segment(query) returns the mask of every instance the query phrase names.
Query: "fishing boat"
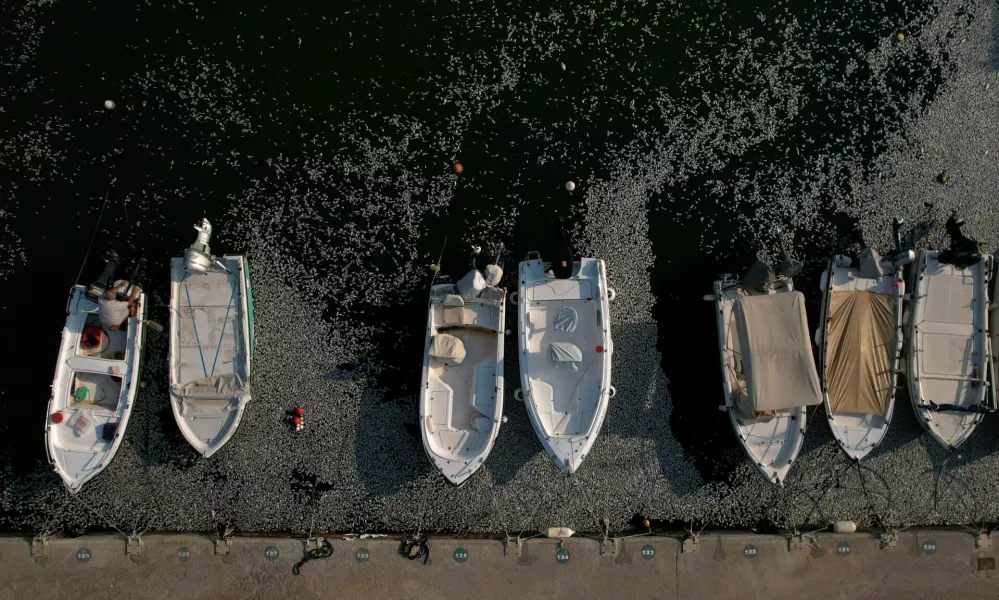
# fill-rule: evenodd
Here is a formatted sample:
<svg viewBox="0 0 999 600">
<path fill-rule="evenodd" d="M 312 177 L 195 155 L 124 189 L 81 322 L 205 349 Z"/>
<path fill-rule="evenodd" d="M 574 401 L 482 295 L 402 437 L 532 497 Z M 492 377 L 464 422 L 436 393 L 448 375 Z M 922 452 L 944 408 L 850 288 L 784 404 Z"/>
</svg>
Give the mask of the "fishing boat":
<svg viewBox="0 0 999 600">
<path fill-rule="evenodd" d="M 808 334 L 804 295 L 793 289 L 792 277 L 799 267 L 786 258 L 776 277 L 769 266 L 757 259 L 742 280 L 727 274 L 714 283 L 714 294 L 705 298 L 715 302 L 725 405 L 718 407 L 728 413 L 739 441 L 760 473 L 770 482 L 782 485 L 802 446 L 806 425 L 807 407 L 822 403 L 821 390 Z"/>
<path fill-rule="evenodd" d="M 988 392 L 988 371 L 991 367 L 991 344 L 987 334 L 988 302 L 987 288 L 993 257 L 981 252 L 978 243 L 961 234 L 962 221 L 952 214 L 946 223 L 952 246 L 946 250 L 919 250 L 911 269 L 906 359 L 911 399 L 919 421 L 934 440 L 948 450 L 955 449 L 968 439 L 986 412 L 995 410 L 994 399 Z"/>
<path fill-rule="evenodd" d="M 519 267 L 519 290 L 511 300 L 519 306 L 519 335 L 521 388 L 515 394 L 518 400 L 523 400 L 535 431 L 545 449 L 560 469 L 569 474 L 576 472 L 594 444 L 605 418 L 609 399 L 616 395 L 611 383 L 611 362 L 613 351 L 610 328 L 609 303 L 615 292 L 607 286 L 604 261 L 593 258 L 574 259 L 570 254 L 554 265 L 542 262 L 538 252 L 531 252 Z"/>
<path fill-rule="evenodd" d="M 989 330 L 991 341 L 991 358 L 990 385 L 989 390 L 992 395 L 991 404 L 999 408 L 999 392 L 996 378 L 999 374 L 999 262 L 994 254 L 992 260 L 989 326 Z"/>
<path fill-rule="evenodd" d="M 458 283 L 432 283 L 429 302 L 420 399 L 420 419 L 425 451 L 433 464 L 447 480 L 456 485 L 462 484 L 483 465 L 493 447 L 502 422 L 505 307 L 506 290 L 498 286 L 503 272 L 496 264 L 487 266 L 484 273 L 475 268 L 473 255 L 473 267 Z"/>
<path fill-rule="evenodd" d="M 102 324 L 99 298 L 113 287 L 114 256 L 99 282 L 87 287 L 78 285 L 71 287 L 66 307 L 66 317 L 49 405 L 46 426 L 47 457 L 70 492 L 75 494 L 110 463 L 119 448 L 131 414 L 138 389 L 142 352 L 145 340 L 146 296 L 137 287 L 134 297 L 135 315 L 127 317 L 127 323 L 115 329 Z M 131 286 L 122 293 L 133 296 Z"/>
<path fill-rule="evenodd" d="M 843 451 L 853 460 L 860 461 L 882 442 L 892 420 L 903 341 L 902 319 L 905 290 L 903 267 L 913 261 L 913 251 L 898 252 L 890 259 L 882 259 L 874 249 L 867 246 L 860 233 L 861 250 L 858 256 L 835 255 L 819 281 L 823 295 L 822 316 L 816 338 L 820 353 L 819 368 L 823 384 L 823 399 L 828 422 L 833 434 Z M 899 231 L 902 221 L 895 219 L 896 248 L 900 247 Z"/>
<path fill-rule="evenodd" d="M 171 406 L 179 428 L 187 441 L 203 456 L 210 457 L 226 444 L 236 431 L 250 397 L 250 379 L 253 350 L 253 307 L 249 263 L 243 255 L 225 255 L 219 259 L 211 254 L 209 244 L 213 227 L 206 218 L 195 227 L 197 239 L 182 257 L 172 259 L 169 361 Z"/>
</svg>

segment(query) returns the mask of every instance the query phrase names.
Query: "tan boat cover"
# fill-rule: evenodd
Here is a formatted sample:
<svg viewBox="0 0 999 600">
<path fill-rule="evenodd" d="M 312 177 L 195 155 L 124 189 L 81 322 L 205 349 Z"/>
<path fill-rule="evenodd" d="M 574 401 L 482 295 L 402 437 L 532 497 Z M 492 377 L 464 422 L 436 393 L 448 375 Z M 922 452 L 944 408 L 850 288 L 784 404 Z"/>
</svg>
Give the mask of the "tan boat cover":
<svg viewBox="0 0 999 600">
<path fill-rule="evenodd" d="M 885 415 L 894 382 L 890 365 L 895 339 L 895 320 L 893 299 L 890 295 L 863 291 L 841 291 L 832 293 L 829 309 L 826 379 L 830 406 L 833 413 L 850 413 Z"/>
<path fill-rule="evenodd" d="M 734 314 L 746 381 L 748 409 L 757 412 L 786 409 L 822 403 L 821 391 L 808 333 L 804 297 L 799 291 L 741 297 L 735 302 Z"/>
<path fill-rule="evenodd" d="M 429 350 L 429 356 L 440 360 L 447 366 L 457 366 L 461 364 L 466 356 L 466 350 L 464 344 L 461 339 L 453 335 L 446 333 L 439 333 L 433 336 Z"/>
</svg>

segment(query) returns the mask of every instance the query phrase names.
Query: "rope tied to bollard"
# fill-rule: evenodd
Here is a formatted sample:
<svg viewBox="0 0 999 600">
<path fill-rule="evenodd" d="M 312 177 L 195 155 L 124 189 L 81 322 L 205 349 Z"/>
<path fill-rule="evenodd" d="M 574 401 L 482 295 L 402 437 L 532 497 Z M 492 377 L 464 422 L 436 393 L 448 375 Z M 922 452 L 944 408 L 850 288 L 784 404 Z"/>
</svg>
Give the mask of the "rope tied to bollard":
<svg viewBox="0 0 999 600">
<path fill-rule="evenodd" d="M 418 560 L 422 559 L 422 563 L 426 565 L 429 559 L 430 551 L 426 535 L 418 532 L 413 538 L 409 538 L 405 533 L 400 542 L 398 553 L 409 560 Z"/>
<path fill-rule="evenodd" d="M 293 566 L 293 575 L 300 575 L 300 568 L 308 562 L 312 560 L 323 559 L 330 558 L 333 554 L 333 548 L 330 542 L 326 539 L 322 539 L 320 546 L 314 549 L 308 550 L 304 558 Z"/>
</svg>

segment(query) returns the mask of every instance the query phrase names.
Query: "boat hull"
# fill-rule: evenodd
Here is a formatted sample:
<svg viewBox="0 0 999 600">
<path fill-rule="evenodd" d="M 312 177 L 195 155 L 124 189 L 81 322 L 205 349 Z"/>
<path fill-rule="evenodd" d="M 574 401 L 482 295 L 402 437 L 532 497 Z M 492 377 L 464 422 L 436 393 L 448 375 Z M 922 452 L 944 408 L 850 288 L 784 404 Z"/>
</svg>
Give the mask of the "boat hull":
<svg viewBox="0 0 999 600">
<path fill-rule="evenodd" d="M 138 295 L 136 317 L 128 318 L 126 331 L 108 331 L 101 327 L 97 313 L 97 303 L 86 297 L 84 286 L 73 286 L 67 304 L 67 317 L 62 337 L 46 422 L 46 445 L 48 458 L 70 492 L 75 493 L 107 466 L 118 451 L 129 421 L 138 389 L 146 332 L 145 322 L 147 306 L 145 293 Z M 84 342 L 85 333 L 89 340 L 100 340 L 93 347 Z"/>
<path fill-rule="evenodd" d="M 452 284 L 437 284 L 431 288 L 423 361 L 420 400 L 420 422 L 425 452 L 433 465 L 451 484 L 462 485 L 485 463 L 495 443 L 502 422 L 504 378 L 505 289 L 491 288 L 492 298 L 466 302 L 460 306 L 444 306 L 444 299 L 457 297 L 457 289 Z M 463 354 L 460 364 L 450 364 L 430 355 L 434 337 L 443 334 L 460 340 Z"/>
<path fill-rule="evenodd" d="M 986 376 L 991 364 L 991 344 L 986 333 L 988 313 L 987 291 L 988 269 L 992 257 L 987 257 L 966 269 L 939 262 L 939 251 L 920 250 L 912 266 L 909 285 L 910 295 L 910 311 L 908 316 L 906 358 L 910 396 L 919 422 L 934 440 L 948 450 L 955 449 L 967 440 L 983 417 L 983 412 L 969 412 L 968 409 L 984 410 L 986 406 L 988 382 Z M 967 410 L 947 410 L 933 409 L 931 402 L 936 405 L 949 405 L 961 407 Z"/>
<path fill-rule="evenodd" d="M 540 257 L 520 262 L 518 300 L 521 392 L 534 430 L 546 451 L 560 470 L 574 474 L 589 453 L 600 432 L 613 391 L 611 383 L 611 368 L 613 352 L 609 306 L 610 291 L 607 286 L 605 266 L 602 260 L 585 258 L 575 262 L 570 279 L 556 279 L 548 275 Z"/>
<path fill-rule="evenodd" d="M 897 268 L 889 261 L 882 261 L 880 265 L 883 276 L 877 279 L 860 278 L 857 265 L 842 266 L 850 261 L 846 257 L 836 256 L 821 277 L 821 287 L 823 294 L 822 315 L 816 341 L 820 351 L 819 368 L 823 384 L 823 401 L 828 422 L 832 432 L 842 450 L 852 459 L 858 461 L 864 458 L 883 441 L 892 420 L 898 384 L 897 380 L 903 343 L 902 317 L 905 291 L 905 285 L 901 268 Z M 889 347 L 884 349 L 887 354 L 891 380 L 888 389 L 881 392 L 887 396 L 885 411 L 881 414 L 874 414 L 847 412 L 835 412 L 831 405 L 829 386 L 829 367 L 830 355 L 835 349 L 829 348 L 829 334 L 832 294 L 836 292 L 849 292 L 862 291 L 886 295 L 892 299 L 894 336 Z"/>
<path fill-rule="evenodd" d="M 185 268 L 183 258 L 174 258 L 171 263 L 170 376 L 171 405 L 178 427 L 185 438 L 202 456 L 209 457 L 220 450 L 234 436 L 250 398 L 250 378 L 252 358 L 252 317 L 248 263 L 243 255 L 227 255 L 219 259 L 229 272 L 217 267 L 206 273 L 189 273 Z"/>
</svg>

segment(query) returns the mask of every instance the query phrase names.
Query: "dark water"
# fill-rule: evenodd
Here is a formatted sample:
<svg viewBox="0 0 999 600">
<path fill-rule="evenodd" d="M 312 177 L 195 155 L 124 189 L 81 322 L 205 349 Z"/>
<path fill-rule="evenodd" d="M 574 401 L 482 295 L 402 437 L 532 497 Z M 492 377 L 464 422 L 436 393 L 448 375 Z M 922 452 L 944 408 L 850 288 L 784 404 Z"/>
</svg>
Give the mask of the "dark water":
<svg viewBox="0 0 999 600">
<path fill-rule="evenodd" d="M 950 68 L 947 57 L 924 43 L 882 66 L 866 59 L 880 48 L 891 53 L 897 31 L 914 39 L 939 11 L 936 2 L 837 2 L 632 2 L 590 6 L 564 2 L 267 3 L 263 2 L 62 2 L 41 6 L 8 3 L 0 8 L 0 54 L 29 57 L 1 67 L 0 135 L 14 150 L 0 155 L 3 220 L 12 257 L 0 306 L 6 368 L 0 371 L 0 459 L 20 475 L 35 472 L 45 457 L 41 426 L 66 297 L 100 218 L 83 281 L 100 271 L 98 257 L 109 245 L 131 260 L 144 256 L 153 318 L 166 323 L 166 264 L 193 240 L 190 223 L 205 215 L 217 225 L 216 248 L 229 252 L 272 243 L 299 257 L 306 270 L 289 268 L 286 282 L 324 306 L 328 322 L 376 326 L 374 354 L 337 366 L 336 372 L 368 371 L 367 361 L 386 363 L 374 381 L 389 402 L 410 403 L 420 365 L 391 358 L 419 355 L 426 275 L 412 272 L 443 255 L 443 265 L 465 265 L 471 241 L 503 242 L 508 273 L 529 248 L 549 249 L 559 228 L 578 234 L 586 217 L 586 183 L 613 177 L 624 159 L 646 192 L 654 264 L 649 264 L 662 364 L 675 405 L 668 425 L 707 482 L 724 481 L 741 456 L 721 411 L 713 310 L 702 298 L 718 273 L 739 271 L 755 244 L 773 252 L 783 242 L 808 264 L 797 286 L 808 294 L 811 321 L 817 319 L 817 275 L 826 256 L 846 239 L 855 182 L 866 177 L 891 138 L 933 101 Z M 390 299 L 358 295 L 354 282 L 406 270 Z M 958 9 L 956 31 L 973 18 L 974 2 Z M 447 174 L 455 160 L 466 167 L 461 177 Z M 569 178 L 581 183 L 576 194 L 563 189 Z M 101 107 L 106 98 L 118 103 L 112 112 Z"/>
</svg>

